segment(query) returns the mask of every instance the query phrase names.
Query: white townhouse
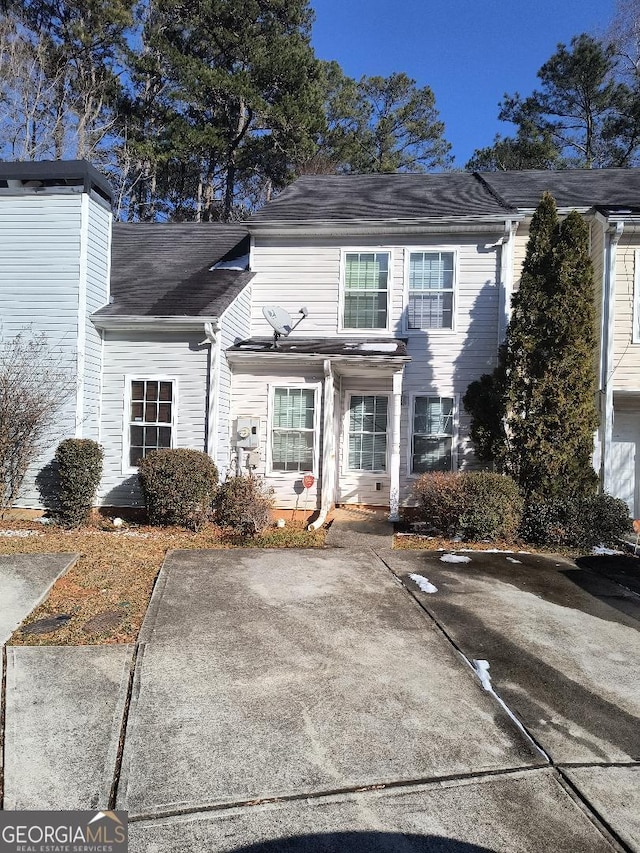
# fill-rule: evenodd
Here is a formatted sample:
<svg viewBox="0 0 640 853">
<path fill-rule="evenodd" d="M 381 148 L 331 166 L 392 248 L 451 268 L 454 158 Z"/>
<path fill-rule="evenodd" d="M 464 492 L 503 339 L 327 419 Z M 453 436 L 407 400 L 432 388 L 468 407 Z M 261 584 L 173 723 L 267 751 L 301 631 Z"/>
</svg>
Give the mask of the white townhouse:
<svg viewBox="0 0 640 853">
<path fill-rule="evenodd" d="M 137 463 L 157 447 L 191 447 L 209 452 L 223 473 L 249 467 L 274 487 L 278 507 L 308 506 L 319 510 L 318 524 L 335 503 L 388 506 L 392 519 L 411 498 L 411 484 L 423 471 L 467 469 L 475 465 L 461 399 L 469 383 L 494 367 L 523 260 L 531 214 L 545 188 L 556 196 L 562 213 L 576 207 L 589 219 L 601 325 L 600 388 L 602 423 L 598 444 L 598 463 L 606 489 L 626 499 L 638 515 L 640 419 L 640 314 L 638 302 L 640 170 L 414 175 L 317 176 L 300 178 L 244 224 L 112 224 L 108 183 L 84 162 L 0 163 L 0 333 L 5 339 L 24 329 L 47 332 L 50 349 L 75 374 L 77 393 L 62 412 L 48 448 L 26 481 L 21 505 L 40 505 L 36 477 L 64 436 L 95 438 L 104 446 L 105 463 L 99 498 L 101 505 L 138 506 Z M 276 339 L 263 310 L 277 306 L 290 314 L 294 330 Z M 304 474 L 313 474 L 314 484 L 301 498 Z"/>
</svg>

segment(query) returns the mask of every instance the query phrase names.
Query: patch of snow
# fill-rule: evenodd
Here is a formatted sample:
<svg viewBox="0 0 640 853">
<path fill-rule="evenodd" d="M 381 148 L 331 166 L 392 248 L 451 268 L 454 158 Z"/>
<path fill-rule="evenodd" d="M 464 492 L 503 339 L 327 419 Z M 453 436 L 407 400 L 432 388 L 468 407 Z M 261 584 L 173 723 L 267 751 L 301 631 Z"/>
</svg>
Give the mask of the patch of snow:
<svg viewBox="0 0 640 853">
<path fill-rule="evenodd" d="M 489 670 L 490 666 L 488 661 L 483 659 L 475 659 L 472 661 L 473 667 L 477 674 L 484 689 L 493 692 L 493 689 L 491 683 L 491 678 L 489 674 Z"/>
<path fill-rule="evenodd" d="M 397 350 L 397 344 L 394 342 L 385 342 L 383 341 L 379 343 L 370 343 L 364 342 L 356 345 L 358 350 L 362 352 L 384 352 L 395 353 Z"/>
<path fill-rule="evenodd" d="M 240 271 L 247 270 L 249 266 L 249 255 L 248 254 L 225 261 L 220 261 L 210 268 L 210 271 L 218 270 L 222 269 Z"/>
<path fill-rule="evenodd" d="M 113 517 L 112 523 L 114 527 L 122 527 L 124 523 L 123 519 L 119 517 L 115 517 L 114 519 Z"/>
<path fill-rule="evenodd" d="M 506 557 L 506 560 L 511 563 L 516 564 L 522 564 L 522 562 L 518 560 L 511 557 Z"/>
<path fill-rule="evenodd" d="M 592 550 L 592 555 L 621 555 L 625 552 L 609 548 L 603 545 L 598 545 L 600 546 L 595 546 Z"/>
<path fill-rule="evenodd" d="M 441 561 L 451 563 L 468 563 L 472 561 L 469 557 L 452 554 L 448 553 L 443 555 L 440 559 Z"/>
<path fill-rule="evenodd" d="M 49 518 L 41 517 L 34 520 L 41 524 L 44 525 L 54 524 L 53 519 Z"/>
<path fill-rule="evenodd" d="M 426 578 L 418 574 L 413 573 L 408 576 L 420 588 L 420 590 L 426 593 L 435 593 L 438 591 L 437 587 L 433 584 Z"/>
<path fill-rule="evenodd" d="M 544 758 L 550 762 L 549 756 L 533 739 L 519 720 L 493 688 L 489 672 L 490 666 L 487 660 L 481 659 L 470 662 L 466 659 L 470 664 L 476 673 L 482 685 L 483 689 L 491 693 L 512 720 L 525 736 Z"/>
<path fill-rule="evenodd" d="M 0 536 L 10 538 L 24 538 L 34 536 L 39 536 L 43 534 L 38 531 L 28 530 L 13 530 L 9 529 L 7 530 L 0 530 Z"/>
</svg>

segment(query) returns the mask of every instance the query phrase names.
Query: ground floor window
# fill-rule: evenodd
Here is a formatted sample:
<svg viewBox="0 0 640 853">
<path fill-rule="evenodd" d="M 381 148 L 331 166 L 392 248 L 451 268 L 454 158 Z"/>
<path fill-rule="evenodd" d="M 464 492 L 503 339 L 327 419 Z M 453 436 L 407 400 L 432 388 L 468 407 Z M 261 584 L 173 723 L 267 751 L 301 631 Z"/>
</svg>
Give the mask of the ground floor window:
<svg viewBox="0 0 640 853">
<path fill-rule="evenodd" d="M 175 396 L 173 382 L 169 380 L 158 380 L 136 379 L 131 381 L 130 394 L 129 441 L 129 463 L 131 467 L 138 467 L 140 460 L 153 450 L 172 447 L 173 413 Z"/>
<path fill-rule="evenodd" d="M 271 436 L 272 471 L 293 472 L 312 471 L 314 467 L 315 428 L 315 388 L 299 388 L 277 387 L 273 389 L 273 410 Z"/>
<path fill-rule="evenodd" d="M 387 423 L 388 401 L 387 396 L 352 395 L 350 399 L 348 416 L 349 420 L 348 431 L 348 470 L 371 471 L 386 471 L 387 465 Z"/>
<path fill-rule="evenodd" d="M 432 471 L 452 471 L 453 452 L 454 399 L 436 396 L 419 396 L 414 399 L 412 442 L 412 473 L 422 473 Z"/>
</svg>

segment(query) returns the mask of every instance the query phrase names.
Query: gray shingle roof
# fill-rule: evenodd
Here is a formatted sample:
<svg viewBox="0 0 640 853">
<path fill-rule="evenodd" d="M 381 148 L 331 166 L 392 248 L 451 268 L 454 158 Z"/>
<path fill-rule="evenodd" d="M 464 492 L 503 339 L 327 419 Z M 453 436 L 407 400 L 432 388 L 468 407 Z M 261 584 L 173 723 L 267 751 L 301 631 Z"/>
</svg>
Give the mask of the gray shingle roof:
<svg viewBox="0 0 640 853">
<path fill-rule="evenodd" d="M 111 294 L 114 302 L 96 312 L 95 317 L 155 316 L 174 317 L 218 317 L 253 276 L 247 270 L 209 269 L 218 261 L 248 254 L 248 232 L 242 226 L 213 223 L 115 223 L 113 229 L 111 277 Z"/>
<path fill-rule="evenodd" d="M 511 210 L 509 204 L 500 202 L 478 178 L 470 173 L 452 173 L 436 174 L 390 174 L 307 176 L 301 177 L 249 219 L 249 223 L 322 221 L 443 219 L 476 216 L 503 216 Z"/>
<path fill-rule="evenodd" d="M 535 208 L 546 190 L 553 195 L 559 207 L 595 207 L 617 209 L 640 209 L 640 169 L 584 169 L 553 171 L 539 170 L 481 173 L 477 176 L 483 180 L 509 204 L 523 208 Z"/>
</svg>

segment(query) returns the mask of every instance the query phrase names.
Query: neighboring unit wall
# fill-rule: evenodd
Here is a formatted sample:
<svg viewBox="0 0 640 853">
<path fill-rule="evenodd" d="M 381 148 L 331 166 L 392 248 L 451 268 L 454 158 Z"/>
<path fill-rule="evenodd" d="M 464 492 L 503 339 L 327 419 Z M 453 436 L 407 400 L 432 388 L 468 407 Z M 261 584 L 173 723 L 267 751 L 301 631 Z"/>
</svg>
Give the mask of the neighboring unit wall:
<svg viewBox="0 0 640 853">
<path fill-rule="evenodd" d="M 84 193 L 18 193 L 0 195 L 0 338 L 5 341 L 19 334 L 46 334 L 42 358 L 51 360 L 55 368 L 68 373 L 69 394 L 56 417 L 55 428 L 50 431 L 44 452 L 28 472 L 18 506 L 40 506 L 40 493 L 35 483 L 36 474 L 50 461 L 59 441 L 74 436 L 82 419 L 78 412 L 76 393 L 79 330 L 85 331 L 87 322 L 83 293 L 84 282 L 91 287 L 91 303 L 102 304 L 106 301 L 106 276 L 94 259 L 91 240 L 98 240 L 98 253 L 108 224 L 104 220 L 109 215 Z M 78 390 L 86 411 L 97 412 L 100 345 L 94 328 L 86 335 L 91 381 L 85 390 Z M 102 223 L 88 234 L 88 212 Z M 95 426 L 90 431 L 91 437 L 98 437 Z M 89 271 L 85 260 L 90 257 L 92 266 Z"/>
<path fill-rule="evenodd" d="M 519 288 L 522 271 L 522 267 L 525 259 L 527 246 L 530 234 L 529 227 L 529 221 L 524 221 L 518 224 L 517 232 L 514 237 L 513 262 L 513 293 L 517 292 Z"/>
<path fill-rule="evenodd" d="M 187 335 L 168 332 L 130 333 L 105 331 L 102 410 L 101 419 L 101 440 L 104 450 L 104 471 L 99 493 L 99 504 L 110 506 L 137 506 L 142 504 L 136 470 L 130 468 L 124 456 L 124 441 L 129 422 L 130 412 L 125 412 L 128 379 L 150 379 L 161 378 L 174 381 L 177 401 L 174 410 L 173 447 L 206 450 L 205 421 L 206 417 L 208 345 L 201 345 L 203 334 Z"/>
<path fill-rule="evenodd" d="M 215 459 L 221 478 L 224 479 L 231 463 L 231 457 L 235 450 L 231 445 L 232 389 L 233 379 L 231 369 L 226 356 L 226 350 L 239 340 L 244 340 L 250 337 L 252 288 L 249 284 L 238 296 L 220 318 L 219 367 L 219 375 L 217 427 L 217 446 Z"/>
<path fill-rule="evenodd" d="M 637 252 L 640 248 L 640 234 L 635 227 L 627 225 L 619 241 L 616 256 L 615 305 L 613 383 L 614 390 L 640 390 L 640 335 L 634 333 L 634 300 L 638 299 L 636 280 L 638 272 L 636 268 Z"/>
<path fill-rule="evenodd" d="M 87 213 L 86 290 L 84 317 L 84 357 L 83 362 L 84 372 L 83 393 L 79 431 L 82 437 L 98 441 L 99 435 L 102 352 L 102 338 L 90 319 L 90 315 L 108 303 L 111 242 L 111 227 L 112 213 L 86 195 Z"/>
</svg>

